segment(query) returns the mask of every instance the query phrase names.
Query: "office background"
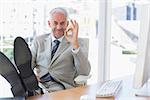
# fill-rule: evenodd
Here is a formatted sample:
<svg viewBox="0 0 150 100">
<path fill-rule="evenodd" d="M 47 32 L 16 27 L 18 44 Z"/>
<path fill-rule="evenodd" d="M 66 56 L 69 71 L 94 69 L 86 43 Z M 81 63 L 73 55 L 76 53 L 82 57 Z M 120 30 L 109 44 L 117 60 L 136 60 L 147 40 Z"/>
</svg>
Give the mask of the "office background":
<svg viewBox="0 0 150 100">
<path fill-rule="evenodd" d="M 132 74 L 134 73 L 137 51 L 138 35 L 139 37 L 140 27 L 141 7 L 146 5 L 150 3 L 150 0 L 66 0 L 23 0 L 25 1 L 17 0 L 0 0 L 0 51 L 4 52 L 13 62 L 13 41 L 15 37 L 20 36 L 25 38 L 29 45 L 31 45 L 33 38 L 41 34 L 49 32 L 47 23 L 48 13 L 51 9 L 58 6 L 65 7 L 69 13 L 71 19 L 76 19 L 79 23 L 80 27 L 79 32 L 79 37 L 83 37 L 89 38 L 90 42 L 89 43 L 89 58 L 92 68 L 91 73 L 92 77 L 88 80 L 88 84 L 96 83 L 98 81 L 102 81 L 108 79 L 112 79 L 123 76 Z M 11 88 L 8 83 L 4 78 L 0 76 L 0 96 L 6 96 L 10 93 L 7 91 Z"/>
</svg>

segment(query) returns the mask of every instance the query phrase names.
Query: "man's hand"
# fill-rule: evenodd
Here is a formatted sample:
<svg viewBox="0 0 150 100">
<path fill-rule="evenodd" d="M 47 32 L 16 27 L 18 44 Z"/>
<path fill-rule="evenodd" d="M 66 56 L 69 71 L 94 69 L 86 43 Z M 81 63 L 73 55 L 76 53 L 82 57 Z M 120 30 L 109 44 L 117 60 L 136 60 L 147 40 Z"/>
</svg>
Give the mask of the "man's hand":
<svg viewBox="0 0 150 100">
<path fill-rule="evenodd" d="M 41 77 L 37 76 L 36 77 L 39 83 L 40 82 L 41 82 L 40 78 Z"/>
<path fill-rule="evenodd" d="M 41 82 L 40 78 L 38 72 L 39 74 L 39 69 L 38 68 L 34 68 L 34 71 L 33 69 L 35 76 L 36 74 L 36 77 L 39 83 L 40 82 Z"/>
<path fill-rule="evenodd" d="M 69 24 L 64 34 L 65 37 L 68 42 L 72 43 L 74 49 L 75 49 L 79 48 L 78 39 L 78 27 L 79 29 L 78 24 L 75 20 L 73 21 L 72 19 L 70 25 Z M 72 34 L 70 35 L 69 33 L 71 30 Z"/>
</svg>

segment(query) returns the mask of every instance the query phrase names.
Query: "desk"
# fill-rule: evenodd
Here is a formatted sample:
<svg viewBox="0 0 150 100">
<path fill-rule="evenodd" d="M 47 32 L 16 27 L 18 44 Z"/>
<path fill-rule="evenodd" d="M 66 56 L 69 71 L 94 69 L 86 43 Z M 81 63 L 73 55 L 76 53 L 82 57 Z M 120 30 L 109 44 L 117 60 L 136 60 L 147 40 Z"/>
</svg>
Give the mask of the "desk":
<svg viewBox="0 0 150 100">
<path fill-rule="evenodd" d="M 49 93 L 42 95 L 41 95 L 30 97 L 26 100 L 80 100 L 80 96 L 87 94 L 91 96 L 95 96 L 96 91 L 101 84 L 95 84 L 93 85 L 85 86 L 69 89 L 56 92 Z M 150 100 L 150 97 L 136 97 L 134 94 L 134 89 L 132 89 L 132 77 L 130 76 L 126 77 L 124 77 L 123 80 L 123 86 L 119 93 L 116 97 L 106 98 L 96 98 L 96 100 Z"/>
</svg>

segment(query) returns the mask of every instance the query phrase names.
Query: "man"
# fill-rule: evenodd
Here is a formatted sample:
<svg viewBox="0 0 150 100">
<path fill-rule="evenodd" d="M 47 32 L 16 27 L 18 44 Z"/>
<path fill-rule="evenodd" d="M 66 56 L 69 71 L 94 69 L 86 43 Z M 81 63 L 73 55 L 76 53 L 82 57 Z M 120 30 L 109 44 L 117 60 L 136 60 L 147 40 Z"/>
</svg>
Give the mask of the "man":
<svg viewBox="0 0 150 100">
<path fill-rule="evenodd" d="M 31 48 L 31 50 L 33 58 L 32 57 L 33 66 L 36 70 L 36 74 L 41 87 L 45 90 L 49 92 L 51 92 L 65 89 L 73 87 L 75 87 L 74 78 L 79 75 L 88 75 L 90 71 L 91 68 L 87 58 L 86 55 L 82 49 L 82 45 L 81 47 L 80 44 L 82 41 L 78 39 L 78 24 L 75 20 L 71 20 L 70 23 L 67 19 L 68 15 L 65 9 L 59 7 L 54 9 L 50 12 L 50 18 L 48 22 L 49 27 L 51 28 L 52 32 L 47 34 L 42 35 L 36 38 L 35 39 Z M 72 35 L 69 34 L 69 31 L 71 31 Z M 54 50 L 54 48 L 56 49 L 58 50 Z"/>
</svg>

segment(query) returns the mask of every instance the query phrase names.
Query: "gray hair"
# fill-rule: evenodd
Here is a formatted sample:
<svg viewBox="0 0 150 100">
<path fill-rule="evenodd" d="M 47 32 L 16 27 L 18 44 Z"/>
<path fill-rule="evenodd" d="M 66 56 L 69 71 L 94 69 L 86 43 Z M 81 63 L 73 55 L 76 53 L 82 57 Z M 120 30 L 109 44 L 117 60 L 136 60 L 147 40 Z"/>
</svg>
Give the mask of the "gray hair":
<svg viewBox="0 0 150 100">
<path fill-rule="evenodd" d="M 68 16 L 68 14 L 66 10 L 65 9 L 61 7 L 58 7 L 53 9 L 49 12 L 50 16 L 50 19 L 52 19 L 52 15 L 55 13 L 59 12 L 64 14 L 67 20 Z"/>
</svg>

